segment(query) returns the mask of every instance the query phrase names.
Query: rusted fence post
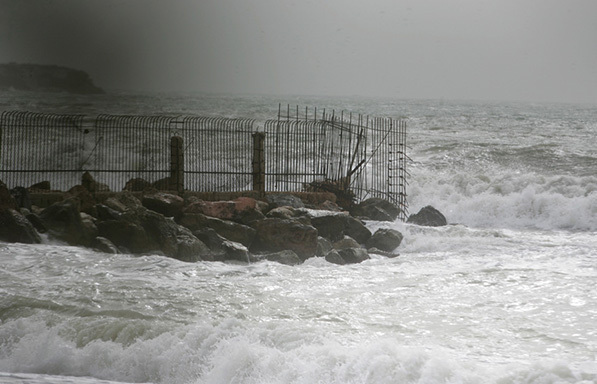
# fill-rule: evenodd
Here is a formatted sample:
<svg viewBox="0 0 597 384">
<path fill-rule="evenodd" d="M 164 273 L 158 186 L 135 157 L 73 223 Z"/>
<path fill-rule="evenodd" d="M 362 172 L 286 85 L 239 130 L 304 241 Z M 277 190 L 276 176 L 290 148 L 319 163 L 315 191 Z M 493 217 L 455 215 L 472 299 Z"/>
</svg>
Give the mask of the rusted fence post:
<svg viewBox="0 0 597 384">
<path fill-rule="evenodd" d="M 258 191 L 260 196 L 265 196 L 265 153 L 264 149 L 265 145 L 265 132 L 256 132 L 252 135 L 253 137 L 253 149 L 252 172 L 252 183 L 254 191 Z"/>
<path fill-rule="evenodd" d="M 184 191 L 184 164 L 183 141 L 182 137 L 178 136 L 171 137 L 170 146 L 171 161 L 170 164 L 170 190 L 174 190 L 180 193 Z"/>
</svg>

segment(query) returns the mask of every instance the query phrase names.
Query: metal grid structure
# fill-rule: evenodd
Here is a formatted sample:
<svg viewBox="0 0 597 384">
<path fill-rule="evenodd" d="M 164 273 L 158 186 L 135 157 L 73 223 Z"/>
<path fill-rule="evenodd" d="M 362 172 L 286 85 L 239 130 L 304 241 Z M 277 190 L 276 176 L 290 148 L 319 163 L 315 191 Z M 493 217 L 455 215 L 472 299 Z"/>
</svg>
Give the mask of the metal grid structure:
<svg viewBox="0 0 597 384">
<path fill-rule="evenodd" d="M 405 220 L 408 213 L 406 188 L 407 184 L 406 125 L 405 121 L 388 118 L 373 118 L 359 114 L 332 111 L 292 108 L 288 104 L 286 108 L 279 107 L 277 120 L 268 120 L 265 125 L 266 139 L 266 190 L 271 191 L 331 190 L 337 193 L 345 191 L 347 197 L 360 201 L 370 197 L 377 197 L 389 200 L 401 207 L 401 218 Z"/>
<path fill-rule="evenodd" d="M 80 170 L 85 160 L 83 154 L 85 143 L 84 117 L 80 115 L 64 115 L 20 112 L 3 112 L 0 121 L 0 161 L 1 179 L 7 186 L 30 185 L 45 180 L 51 179 L 55 188 L 68 188 L 80 182 L 81 178 Z"/>
<path fill-rule="evenodd" d="M 408 213 L 406 194 L 407 178 L 406 125 L 403 121 L 386 118 L 372 118 L 359 114 L 303 110 L 288 107 L 283 110 L 280 106 L 277 118 L 265 122 L 262 132 L 256 133 L 254 120 L 189 116 L 119 116 L 102 114 L 93 119 L 78 115 L 43 114 L 26 112 L 4 112 L 0 117 L 0 179 L 10 187 L 31 185 L 41 181 L 50 181 L 52 189 L 65 190 L 81 183 L 82 172 L 89 171 L 96 181 L 105 184 L 113 191 L 121 190 L 128 181 L 134 178 L 141 178 L 151 183 L 158 183 L 173 176 L 170 149 L 171 137 L 180 137 L 183 147 L 184 159 L 182 167 L 183 185 L 186 190 L 215 192 L 256 190 L 272 192 L 312 191 L 332 188 L 334 192 L 346 192 L 348 198 L 360 201 L 370 197 L 382 197 L 400 206 L 403 220 Z"/>
</svg>

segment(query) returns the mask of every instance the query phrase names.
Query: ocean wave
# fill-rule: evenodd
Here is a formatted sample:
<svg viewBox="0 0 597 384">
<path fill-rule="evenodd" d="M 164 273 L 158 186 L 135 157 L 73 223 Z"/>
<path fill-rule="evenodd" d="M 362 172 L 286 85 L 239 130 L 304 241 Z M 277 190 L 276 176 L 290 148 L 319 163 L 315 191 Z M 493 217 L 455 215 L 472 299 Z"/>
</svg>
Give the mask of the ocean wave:
<svg viewBox="0 0 597 384">
<path fill-rule="evenodd" d="M 591 176 L 582 177 L 563 175 L 548 176 L 534 173 L 513 172 L 507 173 L 499 169 L 488 170 L 484 172 L 433 172 L 420 169 L 415 171 L 409 191 L 411 212 L 415 212 L 423 206 L 432 205 L 444 213 L 450 223 L 459 223 L 474 227 L 524 228 L 589 231 L 597 231 L 597 177 Z"/>
<path fill-rule="evenodd" d="M 580 366 L 562 361 L 538 361 L 526 366 L 513 361 L 492 362 L 472 361 L 447 348 L 405 345 L 402 340 L 390 337 L 355 343 L 337 340 L 320 334 L 305 335 L 306 329 L 294 329 L 283 324 L 247 324 L 237 319 L 229 319 L 217 324 L 200 323 L 164 332 L 152 339 L 140 339 L 128 346 L 109 340 L 98 340 L 80 347 L 63 336 L 63 330 L 40 322 L 31 322 L 24 319 L 11 326 L 15 332 L 25 333 L 8 349 L 5 342 L 0 348 L 0 372 L 21 372 L 36 374 L 37 382 L 61 383 L 60 376 L 67 382 L 75 376 L 122 382 L 187 383 L 385 383 L 529 383 L 589 383 L 597 379 L 597 368 L 589 363 Z M 1 373 L 0 378 L 16 375 Z"/>
</svg>

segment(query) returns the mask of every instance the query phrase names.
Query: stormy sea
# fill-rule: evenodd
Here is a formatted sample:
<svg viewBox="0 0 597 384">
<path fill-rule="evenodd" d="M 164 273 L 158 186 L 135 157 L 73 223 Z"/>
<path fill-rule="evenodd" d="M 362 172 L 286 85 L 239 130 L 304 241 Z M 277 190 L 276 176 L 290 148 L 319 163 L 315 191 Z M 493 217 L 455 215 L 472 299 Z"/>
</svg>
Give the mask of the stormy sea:
<svg viewBox="0 0 597 384">
<path fill-rule="evenodd" d="M 449 226 L 425 227 L 396 222 L 367 222 L 371 231 L 386 226 L 404 233 L 397 258 L 374 257 L 360 264 L 340 266 L 315 257 L 296 267 L 265 261 L 255 263 L 185 262 L 156 255 L 109 255 L 45 240 L 43 244 L 32 245 L 0 243 L 0 383 L 427 383 L 506 384 L 597 383 L 597 106 L 591 105 L 366 98 L 111 93 L 93 96 L 8 92 L 0 93 L 0 110 L 87 114 L 173 114 L 253 118 L 259 121 L 276 117 L 279 103 L 405 119 L 407 125 L 409 186 L 407 190 L 410 213 L 430 204 L 446 216 Z"/>
</svg>

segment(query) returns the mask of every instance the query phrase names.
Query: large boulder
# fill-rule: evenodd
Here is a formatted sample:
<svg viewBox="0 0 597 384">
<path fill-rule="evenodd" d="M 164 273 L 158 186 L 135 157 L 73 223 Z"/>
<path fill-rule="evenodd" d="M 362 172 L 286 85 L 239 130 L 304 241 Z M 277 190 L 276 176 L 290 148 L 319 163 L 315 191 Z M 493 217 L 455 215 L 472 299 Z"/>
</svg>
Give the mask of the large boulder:
<svg viewBox="0 0 597 384">
<path fill-rule="evenodd" d="M 19 210 L 19 204 L 18 206 L 17 202 L 14 197 L 3 182 L 1 180 L 0 183 L 0 210 L 7 209 Z"/>
<path fill-rule="evenodd" d="M 247 247 L 239 243 L 230 241 L 219 235 L 214 229 L 206 227 L 193 232 L 196 237 L 208 246 L 215 261 L 225 261 L 232 260 L 246 262 L 250 262 L 250 255 Z"/>
<path fill-rule="evenodd" d="M 15 242 L 33 244 L 41 242 L 41 238 L 31 223 L 19 212 L 14 209 L 0 209 L 0 240 L 7 242 Z"/>
<path fill-rule="evenodd" d="M 16 187 L 10 190 L 10 194 L 12 195 L 16 202 L 18 207 L 21 208 L 26 208 L 27 210 L 31 210 L 32 206 L 32 205 L 28 189 L 23 187 Z"/>
<path fill-rule="evenodd" d="M 372 236 L 365 244 L 366 248 L 369 249 L 376 248 L 382 251 L 391 252 L 399 246 L 403 239 L 403 235 L 399 231 L 389 228 L 381 228 L 376 231 Z"/>
<path fill-rule="evenodd" d="M 276 262 L 278 263 L 292 266 L 301 264 L 303 261 L 294 251 L 290 250 L 285 250 L 277 252 L 263 254 L 255 256 L 257 260 L 266 260 Z"/>
<path fill-rule="evenodd" d="M 394 221 L 400 215 L 400 209 L 389 201 L 381 198 L 370 198 L 353 207 L 350 213 L 354 216 L 366 218 L 370 220 L 381 221 Z"/>
<path fill-rule="evenodd" d="M 89 246 L 91 241 L 96 237 L 96 227 L 91 223 L 83 223 L 79 208 L 80 204 L 78 200 L 74 198 L 69 198 L 51 205 L 43 210 L 39 216 L 43 224 L 48 230 L 50 237 L 63 241 L 71 245 L 78 245 Z"/>
<path fill-rule="evenodd" d="M 432 206 L 425 206 L 417 213 L 409 216 L 407 223 L 409 223 L 424 226 L 432 226 L 434 227 L 439 226 L 443 226 L 447 225 L 447 221 L 444 215 Z"/>
<path fill-rule="evenodd" d="M 155 192 L 144 195 L 141 201 L 144 206 L 149 209 L 162 214 L 167 217 L 177 217 L 181 215 L 184 204 L 184 199 L 180 196 L 164 192 L 159 192 Z"/>
<path fill-rule="evenodd" d="M 253 228 L 242 224 L 227 220 L 223 220 L 198 213 L 184 213 L 177 222 L 193 232 L 205 228 L 212 228 L 221 236 L 228 240 L 242 244 L 247 247 L 250 247 L 254 240 L 256 235 L 256 230 Z"/>
<path fill-rule="evenodd" d="M 333 242 L 339 241 L 345 237 L 343 236 L 348 236 L 354 239 L 361 244 L 365 243 L 371 236 L 371 233 L 361 221 L 347 214 L 334 214 L 332 215 L 328 215 L 315 217 L 311 217 L 311 224 L 318 230 L 319 235 Z"/>
<path fill-rule="evenodd" d="M 146 190 L 153 188 L 152 187 L 151 183 L 141 178 L 133 178 L 126 182 L 123 191 L 136 192 L 140 192 Z"/>
<path fill-rule="evenodd" d="M 246 197 L 241 197 L 231 201 L 213 201 L 195 200 L 189 204 L 184 208 L 183 213 L 199 213 L 204 215 L 221 219 L 234 221 L 242 224 L 249 225 L 264 218 L 265 217 L 261 211 L 258 203 L 255 199 Z"/>
<path fill-rule="evenodd" d="M 303 261 L 308 258 L 314 256 L 317 250 L 318 238 L 317 230 L 312 226 L 298 222 L 300 221 L 275 218 L 268 218 L 255 223 L 255 229 L 257 230 L 256 239 L 251 249 L 256 251 L 275 252 L 286 250 L 293 250 Z"/>
<path fill-rule="evenodd" d="M 118 220 L 110 220 L 97 223 L 100 236 L 105 237 L 118 246 L 124 247 L 133 253 L 143 253 L 160 252 L 167 256 L 184 261 L 190 261 L 209 260 L 213 259 L 210 250 L 206 245 L 193 235 L 191 231 L 158 213 L 142 207 L 125 211 Z"/>
<path fill-rule="evenodd" d="M 80 185 L 76 185 L 67 191 L 64 196 L 67 199 L 71 198 L 77 200 L 80 212 L 84 212 L 90 214 L 95 215 L 95 208 L 96 202 L 93 196 L 84 186 Z"/>
<path fill-rule="evenodd" d="M 102 192 L 106 192 L 110 191 L 108 185 L 101 183 L 97 182 L 87 170 L 82 176 L 82 181 L 81 185 L 87 189 L 90 193 Z"/>
<path fill-rule="evenodd" d="M 271 208 L 284 207 L 300 208 L 304 208 L 304 204 L 302 200 L 294 195 L 286 194 L 268 194 L 266 198 L 268 203 L 269 203 Z"/>
<path fill-rule="evenodd" d="M 361 248 L 349 248 L 345 249 L 337 250 L 337 251 L 342 258 L 346 264 L 353 264 L 360 263 L 366 260 L 370 259 L 370 257 L 365 249 Z"/>
</svg>

